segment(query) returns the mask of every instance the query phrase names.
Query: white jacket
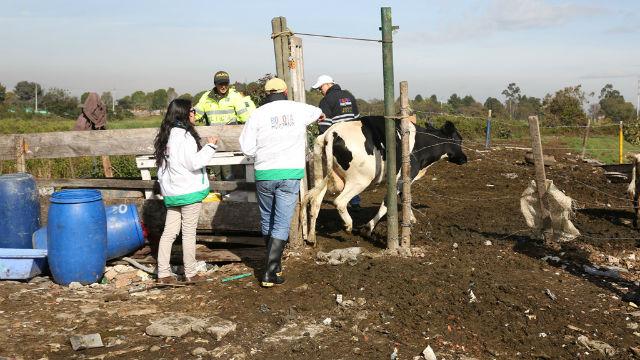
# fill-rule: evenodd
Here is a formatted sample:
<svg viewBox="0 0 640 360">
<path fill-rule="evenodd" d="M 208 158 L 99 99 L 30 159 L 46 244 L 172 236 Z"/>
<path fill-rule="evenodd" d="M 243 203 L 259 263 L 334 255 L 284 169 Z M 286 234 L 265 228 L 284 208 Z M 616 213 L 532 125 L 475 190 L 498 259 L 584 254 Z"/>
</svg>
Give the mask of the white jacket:
<svg viewBox="0 0 640 360">
<path fill-rule="evenodd" d="M 216 147 L 212 144 L 207 144 L 198 152 L 196 142 L 192 135 L 183 128 L 175 127 L 171 130 L 166 150 L 167 158 L 163 164 L 158 170 L 158 179 L 166 207 L 189 205 L 201 201 L 209 194 L 209 181 L 206 172 L 206 166 L 214 155 Z"/>
<path fill-rule="evenodd" d="M 239 139 L 242 151 L 247 155 L 255 157 L 255 180 L 276 180 L 299 179 L 304 178 L 305 156 L 306 127 L 318 119 L 322 113 L 320 108 L 302 103 L 286 100 L 278 100 L 266 104 L 254 110 L 244 127 Z"/>
</svg>

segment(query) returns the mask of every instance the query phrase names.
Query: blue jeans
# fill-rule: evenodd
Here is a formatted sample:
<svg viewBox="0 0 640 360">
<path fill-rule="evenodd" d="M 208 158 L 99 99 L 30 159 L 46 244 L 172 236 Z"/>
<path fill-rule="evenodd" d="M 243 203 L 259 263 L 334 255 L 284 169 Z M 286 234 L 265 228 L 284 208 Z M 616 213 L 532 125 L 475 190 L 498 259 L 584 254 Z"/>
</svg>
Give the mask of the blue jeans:
<svg viewBox="0 0 640 360">
<path fill-rule="evenodd" d="M 286 241 L 288 239 L 291 220 L 295 209 L 300 187 L 300 180 L 264 180 L 260 181 L 256 181 L 257 195 L 261 216 L 261 230 L 263 236 L 270 236 L 277 239 Z"/>
</svg>

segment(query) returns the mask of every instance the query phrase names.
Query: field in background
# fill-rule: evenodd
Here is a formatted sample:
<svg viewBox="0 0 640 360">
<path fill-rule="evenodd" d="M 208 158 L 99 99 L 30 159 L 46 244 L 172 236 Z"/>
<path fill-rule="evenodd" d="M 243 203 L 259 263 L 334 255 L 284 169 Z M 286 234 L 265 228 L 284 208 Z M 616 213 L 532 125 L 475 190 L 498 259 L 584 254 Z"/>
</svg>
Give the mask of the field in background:
<svg viewBox="0 0 640 360">
<path fill-rule="evenodd" d="M 51 159 L 35 159 L 27 160 L 27 171 L 40 178 L 103 178 L 102 163 L 99 158 L 83 158 Z M 52 117 L 41 118 L 32 117 L 28 119 L 6 118 L 0 119 L 0 134 L 65 131 L 72 130 L 76 120 Z M 424 126 L 427 122 L 439 128 L 447 120 L 452 121 L 463 137 L 465 147 L 482 148 L 485 143 L 485 119 L 453 116 L 437 116 L 427 119 L 419 118 L 417 123 Z M 587 156 L 608 163 L 618 163 L 617 127 L 605 126 L 592 128 L 587 148 Z M 494 119 L 492 123 L 492 145 L 503 145 L 530 146 L 528 124 L 523 121 L 510 121 Z M 543 142 L 551 141 L 557 144 L 559 140 L 567 145 L 566 152 L 581 153 L 584 128 L 550 128 L 542 126 L 541 130 Z M 162 116 L 150 116 L 108 121 L 108 128 L 113 129 L 142 128 L 158 128 L 162 120 Z M 114 175 L 119 178 L 139 178 L 140 175 L 133 156 L 111 156 Z M 15 161 L 0 161 L 0 173 L 8 173 L 15 172 Z M 640 152 L 640 147 L 625 143 L 624 148 L 625 154 L 632 152 Z"/>
</svg>

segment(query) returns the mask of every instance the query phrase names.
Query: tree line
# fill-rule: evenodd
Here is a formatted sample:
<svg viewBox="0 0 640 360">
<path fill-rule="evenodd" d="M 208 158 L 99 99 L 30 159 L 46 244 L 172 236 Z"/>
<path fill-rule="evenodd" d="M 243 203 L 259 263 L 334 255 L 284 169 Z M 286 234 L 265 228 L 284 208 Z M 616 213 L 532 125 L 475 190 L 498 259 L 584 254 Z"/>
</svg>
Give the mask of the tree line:
<svg viewBox="0 0 640 360">
<path fill-rule="evenodd" d="M 492 116 L 499 119 L 526 120 L 529 115 L 538 115 L 546 125 L 585 125 L 587 117 L 604 119 L 614 122 L 636 123 L 636 107 L 625 99 L 623 95 L 610 84 L 604 85 L 599 94 L 585 92 L 580 85 L 567 87 L 545 95 L 543 99 L 525 95 L 516 83 L 509 83 L 501 93 L 502 101 L 496 97 L 489 97 L 482 103 L 468 95 L 462 96 L 453 92 L 445 102 L 434 95 L 425 98 L 419 94 L 410 102 L 411 108 L 420 115 L 448 114 L 475 117 L 486 117 L 488 110 L 492 110 Z M 11 92 L 0 83 L 0 110 L 16 112 L 33 112 L 37 95 L 39 109 L 62 117 L 73 118 L 80 112 L 81 106 L 88 95 L 87 91 L 78 98 L 61 88 L 50 88 L 45 91 L 39 83 L 26 81 L 19 81 Z M 107 91 L 101 94 L 101 99 L 108 108 L 112 118 L 120 118 L 133 116 L 132 112 L 138 111 L 165 110 L 169 102 L 176 98 L 188 99 L 197 102 L 203 94 L 210 89 L 203 90 L 193 95 L 189 93 L 178 94 L 173 87 L 146 92 L 139 90 L 116 100 L 111 92 Z M 263 89 L 264 84 L 272 75 L 266 74 L 255 81 L 248 83 L 235 82 L 232 86 L 252 98 L 257 105 L 261 104 L 265 96 Z M 369 100 L 357 99 L 360 112 L 364 115 L 384 114 L 384 101 L 376 99 Z M 306 95 L 307 103 L 317 105 L 323 96 L 318 90 L 307 90 Z"/>
</svg>

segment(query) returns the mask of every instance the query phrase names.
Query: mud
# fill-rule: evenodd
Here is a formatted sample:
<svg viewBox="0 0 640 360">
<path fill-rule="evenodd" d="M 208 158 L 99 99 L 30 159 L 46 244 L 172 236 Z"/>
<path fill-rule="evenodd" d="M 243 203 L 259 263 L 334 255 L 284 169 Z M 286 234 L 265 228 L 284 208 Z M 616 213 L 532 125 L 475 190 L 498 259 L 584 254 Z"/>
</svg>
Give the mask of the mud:
<svg viewBox="0 0 640 360">
<path fill-rule="evenodd" d="M 486 153 L 467 148 L 468 163 L 461 166 L 441 162 L 430 168 L 426 177 L 413 185 L 413 202 L 418 223 L 412 228 L 413 257 L 403 258 L 385 255 L 386 221 L 381 221 L 371 239 L 343 232 L 336 210 L 326 203 L 319 218 L 318 247 L 289 252 L 285 265 L 286 284 L 272 289 L 260 289 L 254 277 L 222 283 L 221 278 L 249 271 L 258 274 L 262 266 L 261 262 L 225 265 L 207 282 L 185 287 L 157 289 L 114 301 L 105 301 L 113 290 L 110 286 L 72 290 L 46 282 L 39 284 L 0 282 L 0 356 L 28 359 L 80 359 L 103 358 L 151 359 L 191 359 L 194 348 L 202 347 L 208 351 L 202 358 L 243 359 L 389 359 L 396 348 L 399 359 L 414 359 L 429 345 L 440 359 L 601 359 L 606 355 L 577 343 L 580 335 L 612 345 L 615 351 L 614 360 L 634 358 L 633 350 L 640 341 L 640 313 L 635 302 L 640 254 L 636 247 L 639 234 L 631 225 L 631 210 L 625 196 L 625 184 L 608 184 L 601 169 L 585 163 L 563 150 L 549 150 L 559 163 L 546 169 L 548 178 L 577 202 L 574 224 L 583 234 L 574 241 L 560 244 L 545 243 L 528 229 L 518 207 L 520 195 L 534 176 L 534 168 L 524 162 L 524 151 L 501 147 Z M 180 338 L 149 337 L 144 330 L 153 320 L 173 314 L 184 314 L 199 318 L 218 316 L 236 323 L 238 329 L 218 341 L 211 335 L 192 332 Z M 315 262 L 316 252 L 351 246 L 362 246 L 367 252 L 355 265 L 320 265 Z M 363 209 L 354 216 L 356 225 L 364 223 L 375 214 L 386 190 L 374 187 L 363 194 Z M 70 335 L 100 333 L 107 347 L 73 352 L 69 343 Z M 606 266 L 620 270 L 617 278 L 589 275 L 584 267 Z M 338 294 L 350 301 L 346 307 L 335 302 Z M 289 340 L 280 336 L 286 328 L 293 336 Z"/>
</svg>

